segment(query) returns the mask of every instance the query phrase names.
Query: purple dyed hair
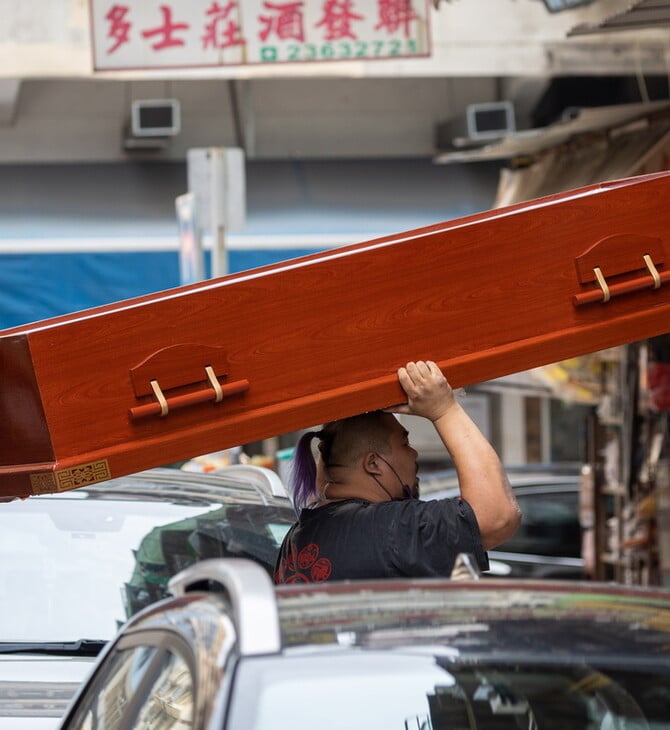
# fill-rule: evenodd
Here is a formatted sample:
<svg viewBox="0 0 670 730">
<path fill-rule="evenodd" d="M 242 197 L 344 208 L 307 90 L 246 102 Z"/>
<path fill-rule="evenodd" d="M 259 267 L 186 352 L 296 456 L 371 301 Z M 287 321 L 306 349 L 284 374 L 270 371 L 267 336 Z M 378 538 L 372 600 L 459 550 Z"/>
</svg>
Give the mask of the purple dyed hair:
<svg viewBox="0 0 670 730">
<path fill-rule="evenodd" d="M 291 490 L 295 509 L 299 511 L 312 501 L 316 496 L 316 466 L 311 445 L 312 439 L 316 436 L 321 436 L 322 432 L 318 431 L 309 431 L 299 438 L 295 448 L 293 466 L 291 477 Z"/>
<path fill-rule="evenodd" d="M 383 411 L 377 410 L 334 421 L 324 425 L 320 431 L 307 431 L 298 441 L 295 448 L 291 480 L 291 491 L 294 508 L 298 512 L 319 496 L 316 490 L 317 467 L 311 444 L 313 437 L 319 438 L 319 450 L 326 469 L 333 466 L 342 466 L 342 463 L 333 465 L 332 460 L 346 462 L 351 456 L 367 450 L 386 450 L 390 431 L 388 421 L 391 417 Z"/>
</svg>

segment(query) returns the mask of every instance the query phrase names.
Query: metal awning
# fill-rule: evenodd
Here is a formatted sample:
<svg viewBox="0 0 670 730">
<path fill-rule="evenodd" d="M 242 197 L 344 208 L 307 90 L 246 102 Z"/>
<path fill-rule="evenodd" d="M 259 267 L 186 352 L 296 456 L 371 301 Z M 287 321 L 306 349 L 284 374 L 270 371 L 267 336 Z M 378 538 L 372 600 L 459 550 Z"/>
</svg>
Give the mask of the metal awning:
<svg viewBox="0 0 670 730">
<path fill-rule="evenodd" d="M 502 159 L 512 159 L 521 157 L 532 158 L 547 150 L 569 142 L 579 137 L 600 133 L 606 133 L 636 122 L 642 122 L 653 117 L 664 115 L 670 120 L 670 100 L 652 102 L 614 105 L 605 107 L 574 108 L 560 120 L 545 127 L 518 131 L 484 145 L 472 146 L 467 139 L 454 139 L 454 149 L 438 153 L 433 160 L 436 164 L 444 164 Z"/>
<path fill-rule="evenodd" d="M 596 23 L 581 23 L 568 32 L 568 36 L 574 36 L 623 31 L 632 31 L 650 28 L 655 29 L 670 25 L 670 2 L 666 0 L 640 0 L 632 2 L 627 10 L 617 13 Z"/>
</svg>

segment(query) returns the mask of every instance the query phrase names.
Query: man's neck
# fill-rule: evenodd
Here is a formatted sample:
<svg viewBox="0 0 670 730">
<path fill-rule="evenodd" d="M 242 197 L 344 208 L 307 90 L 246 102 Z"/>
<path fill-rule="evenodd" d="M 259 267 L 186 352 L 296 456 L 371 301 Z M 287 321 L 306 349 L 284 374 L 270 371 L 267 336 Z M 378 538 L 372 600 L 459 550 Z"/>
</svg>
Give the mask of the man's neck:
<svg viewBox="0 0 670 730">
<path fill-rule="evenodd" d="M 390 494 L 386 494 L 376 485 L 359 484 L 354 482 L 339 482 L 329 481 L 325 483 L 318 504 L 341 501 L 348 499 L 359 499 L 374 503 L 388 501 L 393 498 Z"/>
</svg>

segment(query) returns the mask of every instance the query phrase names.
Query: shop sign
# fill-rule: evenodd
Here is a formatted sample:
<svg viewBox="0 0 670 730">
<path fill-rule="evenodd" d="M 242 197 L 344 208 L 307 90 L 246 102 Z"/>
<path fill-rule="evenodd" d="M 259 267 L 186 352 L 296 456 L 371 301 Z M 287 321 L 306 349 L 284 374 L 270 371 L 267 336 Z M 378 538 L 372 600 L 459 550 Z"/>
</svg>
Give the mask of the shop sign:
<svg viewBox="0 0 670 730">
<path fill-rule="evenodd" d="M 95 71 L 134 69 L 180 68 L 295 63 L 403 59 L 430 56 L 429 0 L 239 0 L 235 2 L 222 0 L 90 0 L 93 61 Z"/>
</svg>

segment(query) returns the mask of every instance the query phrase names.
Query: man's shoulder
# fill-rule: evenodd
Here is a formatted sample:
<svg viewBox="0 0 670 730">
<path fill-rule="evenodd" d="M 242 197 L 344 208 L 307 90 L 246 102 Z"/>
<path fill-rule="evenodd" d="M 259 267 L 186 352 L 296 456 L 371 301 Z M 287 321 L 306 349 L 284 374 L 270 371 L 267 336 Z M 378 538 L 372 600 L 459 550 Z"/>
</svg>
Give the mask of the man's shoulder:
<svg viewBox="0 0 670 730">
<path fill-rule="evenodd" d="M 460 511 L 462 500 L 457 498 L 424 501 L 419 499 L 398 500 L 377 502 L 370 502 L 366 500 L 354 498 L 330 502 L 323 505 L 302 509 L 299 520 L 302 525 L 313 524 L 323 521 L 330 521 L 350 518 L 379 520 L 388 515 L 389 519 L 394 519 L 402 515 L 416 514 L 417 519 L 427 518 L 440 519 L 446 512 L 451 513 Z"/>
</svg>

